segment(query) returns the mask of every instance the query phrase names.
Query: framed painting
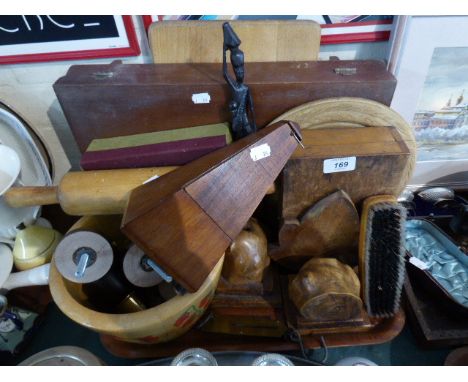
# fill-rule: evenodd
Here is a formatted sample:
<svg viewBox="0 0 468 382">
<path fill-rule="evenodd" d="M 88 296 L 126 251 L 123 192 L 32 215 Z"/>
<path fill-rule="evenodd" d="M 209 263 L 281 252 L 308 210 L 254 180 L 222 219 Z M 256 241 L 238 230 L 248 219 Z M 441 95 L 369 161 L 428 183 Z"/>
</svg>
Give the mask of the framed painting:
<svg viewBox="0 0 468 382">
<path fill-rule="evenodd" d="M 16 16 L 0 16 L 0 64 L 26 63 L 59 60 L 70 60 L 112 57 L 135 56 L 141 54 L 131 16 L 116 16 L 110 15 L 98 16 L 88 15 L 82 16 L 18 15 Z"/>
<path fill-rule="evenodd" d="M 415 188 L 429 184 L 434 185 L 444 185 L 456 188 L 466 188 L 468 184 L 468 16 L 408 16 L 397 19 L 389 63 L 389 67 L 398 80 L 397 86 L 391 107 L 401 114 L 413 127 L 418 147 L 416 168 L 410 186 Z"/>
</svg>

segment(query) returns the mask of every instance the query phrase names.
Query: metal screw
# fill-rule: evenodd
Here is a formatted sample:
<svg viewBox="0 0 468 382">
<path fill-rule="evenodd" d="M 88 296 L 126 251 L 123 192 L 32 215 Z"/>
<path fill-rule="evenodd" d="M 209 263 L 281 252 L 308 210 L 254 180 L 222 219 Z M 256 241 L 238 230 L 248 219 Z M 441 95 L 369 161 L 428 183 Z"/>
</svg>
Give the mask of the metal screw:
<svg viewBox="0 0 468 382">
<path fill-rule="evenodd" d="M 168 283 L 172 282 L 172 277 L 162 270 L 153 260 L 146 256 L 144 258 L 144 263 L 147 265 L 161 277 L 164 281 Z"/>
<path fill-rule="evenodd" d="M 90 258 L 89 254 L 87 253 L 82 253 L 79 258 L 79 260 L 76 271 L 75 272 L 75 277 L 80 278 L 84 277 L 86 269 L 88 265 Z"/>
</svg>

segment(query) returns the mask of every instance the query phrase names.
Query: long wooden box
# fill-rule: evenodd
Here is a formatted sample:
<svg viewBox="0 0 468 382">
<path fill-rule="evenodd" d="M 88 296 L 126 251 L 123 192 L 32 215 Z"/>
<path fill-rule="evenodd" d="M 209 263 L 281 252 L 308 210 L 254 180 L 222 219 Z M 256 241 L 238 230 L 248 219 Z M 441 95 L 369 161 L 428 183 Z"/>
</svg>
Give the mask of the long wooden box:
<svg viewBox="0 0 468 382">
<path fill-rule="evenodd" d="M 93 138 L 103 138 L 225 122 L 231 119 L 228 107 L 230 92 L 223 77 L 221 64 L 123 64 L 116 62 L 106 65 L 73 65 L 66 75 L 54 83 L 54 89 L 80 149 L 83 153 Z M 292 108 L 310 101 L 333 97 L 360 97 L 375 100 L 389 106 L 392 99 L 397 80 L 387 71 L 384 62 L 370 61 L 322 61 L 247 63 L 245 69 L 245 82 L 250 86 L 254 102 L 257 125 L 262 127 Z M 209 94 L 209 103 L 203 103 L 205 96 L 196 97 L 196 94 Z M 342 68 L 352 68 L 347 72 L 343 72 Z"/>
<path fill-rule="evenodd" d="M 346 192 L 355 203 L 359 203 L 368 196 L 383 194 L 389 194 L 397 196 L 401 191 L 401 179 L 410 159 L 409 150 L 396 129 L 392 127 L 360 127 L 346 128 L 337 128 L 306 130 L 302 130 L 304 148 L 298 147 L 288 161 L 282 173 L 282 219 L 297 219 L 311 206 L 326 196 L 340 189 Z M 324 173 L 324 161 L 332 158 L 356 157 L 355 169 L 351 171 Z"/>
</svg>

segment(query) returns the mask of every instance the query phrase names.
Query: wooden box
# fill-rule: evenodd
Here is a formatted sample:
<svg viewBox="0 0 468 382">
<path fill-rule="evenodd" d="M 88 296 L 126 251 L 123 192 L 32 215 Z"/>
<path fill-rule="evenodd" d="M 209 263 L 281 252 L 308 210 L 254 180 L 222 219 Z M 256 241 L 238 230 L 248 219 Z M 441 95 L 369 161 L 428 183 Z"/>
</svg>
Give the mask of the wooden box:
<svg viewBox="0 0 468 382">
<path fill-rule="evenodd" d="M 410 157 L 408 148 L 395 128 L 391 127 L 361 127 L 357 128 L 339 128 L 308 130 L 302 130 L 304 148 L 298 147 L 286 164 L 281 177 L 282 185 L 282 218 L 286 220 L 296 218 L 302 214 L 311 206 L 321 199 L 339 189 L 345 191 L 351 198 L 355 204 L 372 195 L 387 194 L 398 195 L 400 191 L 401 178 Z M 324 160 L 345 157 L 356 157 L 356 170 L 342 172 L 324 173 Z"/>
<path fill-rule="evenodd" d="M 230 91 L 223 77 L 222 64 L 123 64 L 116 62 L 106 65 L 73 65 L 65 76 L 57 80 L 53 87 L 81 152 L 85 151 L 92 139 L 119 136 L 211 124 L 230 121 L 231 117 L 228 108 Z M 304 103 L 324 98 L 339 97 L 360 97 L 374 100 L 389 106 L 392 99 L 397 80 L 387 71 L 384 63 L 379 61 L 309 61 L 305 62 L 279 62 L 245 63 L 245 83 L 250 86 L 254 102 L 257 126 L 263 127 L 285 112 Z M 199 103 L 193 95 L 205 93 L 209 95 L 209 103 Z M 351 68 L 351 71 L 344 71 L 339 68 Z"/>
</svg>

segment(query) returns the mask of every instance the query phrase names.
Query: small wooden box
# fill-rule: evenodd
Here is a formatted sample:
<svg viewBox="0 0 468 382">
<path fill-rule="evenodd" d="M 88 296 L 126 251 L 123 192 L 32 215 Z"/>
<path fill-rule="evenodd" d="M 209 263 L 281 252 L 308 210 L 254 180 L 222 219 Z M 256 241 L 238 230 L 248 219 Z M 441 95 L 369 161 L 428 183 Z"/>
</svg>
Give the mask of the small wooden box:
<svg viewBox="0 0 468 382">
<path fill-rule="evenodd" d="M 81 152 L 84 152 L 92 139 L 113 137 L 226 122 L 232 120 L 228 105 L 231 98 L 230 90 L 223 77 L 222 64 L 193 63 L 187 64 L 123 64 L 115 62 L 107 65 L 73 65 L 64 77 L 57 80 L 53 87 Z M 308 102 L 331 97 L 361 97 L 390 105 L 396 85 L 396 79 L 387 69 L 383 62 L 370 60 L 359 61 L 249 62 L 245 63 L 245 82 L 250 88 L 254 103 L 257 127 L 263 127 L 290 109 Z M 211 99 L 206 103 L 195 103 L 193 94 L 207 93 Z M 338 69 L 346 68 L 356 70 L 352 75 L 341 75 Z"/>
<path fill-rule="evenodd" d="M 295 219 L 311 206 L 324 197 L 339 189 L 345 191 L 351 198 L 355 204 L 372 195 L 385 194 L 399 195 L 400 190 L 401 178 L 410 157 L 409 149 L 396 129 L 392 127 L 355 127 L 308 130 L 302 130 L 304 148 L 298 147 L 286 164 L 281 177 L 282 185 L 282 219 Z M 324 159 L 356 157 L 356 170 L 324 174 Z"/>
</svg>

